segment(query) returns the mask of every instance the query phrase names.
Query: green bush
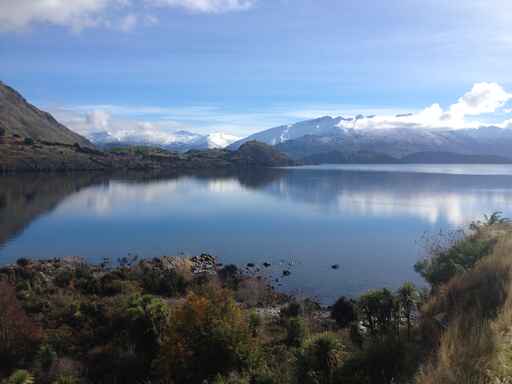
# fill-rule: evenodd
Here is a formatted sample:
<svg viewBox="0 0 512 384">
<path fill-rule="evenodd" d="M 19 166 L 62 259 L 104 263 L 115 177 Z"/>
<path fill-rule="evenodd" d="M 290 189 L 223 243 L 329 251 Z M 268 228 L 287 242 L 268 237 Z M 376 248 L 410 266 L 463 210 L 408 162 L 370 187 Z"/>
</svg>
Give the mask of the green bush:
<svg viewBox="0 0 512 384">
<path fill-rule="evenodd" d="M 26 145 L 32 145 L 34 144 L 34 140 L 32 138 L 28 138 L 28 137 L 24 139 L 23 143 Z"/>
<path fill-rule="evenodd" d="M 34 379 L 33 375 L 29 372 L 25 370 L 17 370 L 6 380 L 3 382 L 6 384 L 32 384 L 34 383 Z"/>
<path fill-rule="evenodd" d="M 79 384 L 79 380 L 76 378 L 72 376 L 66 375 L 64 375 L 59 377 L 52 383 L 54 384 Z"/>
<path fill-rule="evenodd" d="M 379 290 L 372 290 L 361 296 L 358 302 L 358 307 L 360 314 L 360 318 L 363 324 L 369 331 L 372 336 L 379 336 L 385 334 L 398 332 L 400 317 L 399 304 L 392 293 L 392 292 L 387 289 L 381 289 Z"/>
<path fill-rule="evenodd" d="M 286 337 L 286 341 L 287 345 L 295 347 L 300 347 L 303 343 L 306 336 L 306 328 L 305 323 L 303 318 L 299 317 L 295 317 L 288 320 L 286 324 L 286 330 L 287 334 Z"/>
<path fill-rule="evenodd" d="M 185 278 L 174 270 L 165 271 L 161 271 L 149 269 L 149 270 L 144 271 L 142 278 L 143 287 L 146 292 L 157 295 L 169 296 L 170 297 L 176 296 L 185 292 L 187 285 Z"/>
<path fill-rule="evenodd" d="M 428 282 L 434 287 L 438 286 L 449 281 L 453 277 L 470 269 L 483 257 L 491 253 L 495 243 L 494 241 L 477 239 L 477 238 L 470 236 L 457 241 L 446 249 L 439 250 L 434 254 L 427 258 L 416 263 L 414 267 L 416 271 Z"/>
<path fill-rule="evenodd" d="M 44 371 L 48 371 L 52 365 L 55 360 L 57 359 L 57 355 L 51 346 L 47 344 L 43 344 L 37 352 L 36 356 L 36 360 L 38 367 Z"/>
<path fill-rule="evenodd" d="M 378 384 L 409 383 L 417 370 L 420 358 L 420 354 L 417 346 L 413 344 L 405 342 L 396 337 L 384 337 L 386 338 L 377 339 L 368 344 L 366 348 L 360 352 L 352 355 L 348 358 L 336 373 L 337 378 L 337 382 L 344 384 Z"/>
<path fill-rule="evenodd" d="M 341 328 L 345 328 L 357 318 L 354 301 L 341 296 L 331 308 L 331 316 Z"/>
<path fill-rule="evenodd" d="M 304 309 L 302 305 L 300 303 L 293 301 L 286 306 L 284 307 L 280 310 L 280 314 L 282 318 L 287 318 L 298 317 L 304 315 Z"/>
<path fill-rule="evenodd" d="M 56 285 L 62 288 L 64 288 L 68 287 L 71 282 L 73 278 L 73 273 L 67 270 L 63 270 L 56 275 L 54 281 Z"/>
<path fill-rule="evenodd" d="M 327 333 L 316 336 L 307 342 L 303 350 L 299 353 L 297 361 L 297 382 L 307 384 L 330 384 L 335 382 L 336 372 L 341 365 L 345 353 L 341 343 L 334 334 Z"/>
<path fill-rule="evenodd" d="M 250 369 L 255 363 L 258 358 L 258 346 L 251 337 L 250 330 L 244 315 L 228 291 L 210 286 L 209 292 L 205 295 L 190 294 L 185 304 L 173 311 L 157 363 L 161 377 L 164 382 L 199 384 L 219 376 L 225 377 L 232 372 L 238 372 L 242 374 Z"/>
</svg>

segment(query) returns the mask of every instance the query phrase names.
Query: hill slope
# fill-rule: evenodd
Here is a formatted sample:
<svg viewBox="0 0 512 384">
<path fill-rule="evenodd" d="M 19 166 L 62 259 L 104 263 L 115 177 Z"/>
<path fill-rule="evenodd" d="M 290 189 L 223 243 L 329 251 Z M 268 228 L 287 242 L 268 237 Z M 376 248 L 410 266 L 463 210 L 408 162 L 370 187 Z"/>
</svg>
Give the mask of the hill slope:
<svg viewBox="0 0 512 384">
<path fill-rule="evenodd" d="M 29 138 L 35 140 L 63 144 L 73 145 L 76 143 L 83 147 L 94 147 L 88 140 L 76 133 L 70 130 L 58 122 L 48 113 L 40 110 L 26 101 L 17 91 L 1 82 L 0 83 L 0 128 L 4 128 L 6 136 L 12 136 L 17 135 L 23 138 Z"/>
</svg>

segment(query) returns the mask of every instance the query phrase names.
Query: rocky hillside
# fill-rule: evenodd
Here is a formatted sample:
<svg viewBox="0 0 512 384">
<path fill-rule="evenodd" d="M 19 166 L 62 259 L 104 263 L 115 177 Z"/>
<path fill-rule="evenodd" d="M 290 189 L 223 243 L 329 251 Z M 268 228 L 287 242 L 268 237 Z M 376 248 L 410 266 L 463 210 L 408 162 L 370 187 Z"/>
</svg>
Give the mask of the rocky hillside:
<svg viewBox="0 0 512 384">
<path fill-rule="evenodd" d="M 76 143 L 83 147 L 93 147 L 91 143 L 85 138 L 70 130 L 58 122 L 48 113 L 40 110 L 26 101 L 17 91 L 1 82 L 0 83 L 0 135 L 7 137 L 19 137 L 23 139 L 27 138 L 46 142 L 73 145 Z"/>
</svg>

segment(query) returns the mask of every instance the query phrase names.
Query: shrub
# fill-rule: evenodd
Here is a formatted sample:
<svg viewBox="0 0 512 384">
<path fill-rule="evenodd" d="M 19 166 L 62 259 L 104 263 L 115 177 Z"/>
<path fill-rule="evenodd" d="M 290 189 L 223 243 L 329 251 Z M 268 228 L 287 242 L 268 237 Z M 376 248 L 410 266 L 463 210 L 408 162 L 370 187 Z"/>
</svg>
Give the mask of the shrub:
<svg viewBox="0 0 512 384">
<path fill-rule="evenodd" d="M 4 127 L 0 126 L 0 137 L 4 137 L 6 134 L 6 129 Z"/>
<path fill-rule="evenodd" d="M 55 360 L 57 359 L 57 355 L 53 348 L 47 344 L 45 344 L 41 346 L 37 352 L 36 356 L 36 360 L 38 367 L 42 369 L 44 371 L 48 371 L 52 365 Z"/>
<path fill-rule="evenodd" d="M 201 383 L 205 380 L 210 380 L 219 375 L 224 376 L 233 371 L 244 371 L 252 365 L 255 355 L 254 344 L 250 336 L 250 331 L 245 317 L 228 291 L 210 287 L 207 293 L 201 295 L 197 294 L 190 294 L 184 304 L 172 313 L 169 327 L 166 332 L 157 365 L 164 381 L 172 383 Z"/>
<path fill-rule="evenodd" d="M 139 357 L 149 362 L 155 357 L 161 344 L 164 330 L 169 320 L 169 311 L 168 307 L 164 301 L 158 298 L 148 295 L 137 295 L 130 298 L 126 307 L 122 310 L 125 315 L 125 327 L 131 340 L 135 346 L 135 351 Z"/>
<path fill-rule="evenodd" d="M 403 383 L 409 383 L 412 377 L 416 372 L 420 358 L 420 355 L 416 346 L 402 341 L 396 337 L 385 337 L 371 342 L 364 350 L 349 357 L 340 368 L 337 373 L 337 380 L 341 383 L 380 384 Z"/>
<path fill-rule="evenodd" d="M 304 310 L 301 304 L 297 302 L 293 301 L 286 306 L 281 309 L 280 312 L 281 317 L 285 318 L 289 318 L 301 316 L 304 314 Z"/>
<path fill-rule="evenodd" d="M 72 272 L 67 270 L 63 270 L 56 275 L 54 280 L 55 284 L 59 287 L 64 288 L 68 287 L 71 282 L 73 278 L 73 276 Z"/>
<path fill-rule="evenodd" d="M 160 271 L 149 269 L 143 272 L 142 281 L 143 287 L 148 293 L 172 297 L 184 293 L 187 285 L 185 278 L 174 270 L 164 271 Z"/>
<path fill-rule="evenodd" d="M 458 240 L 446 249 L 442 249 L 436 250 L 434 254 L 427 258 L 416 263 L 414 267 L 416 271 L 428 282 L 434 287 L 438 286 L 449 281 L 454 276 L 470 269 L 483 257 L 491 253 L 496 241 L 485 239 L 480 239 L 474 236 L 470 236 Z"/>
<path fill-rule="evenodd" d="M 329 333 L 325 333 L 315 337 L 307 342 L 302 352 L 299 354 L 297 362 L 297 378 L 298 382 L 308 384 L 329 384 L 334 382 L 335 377 L 335 373 L 340 366 L 344 355 L 344 351 L 342 345 L 335 335 Z"/>
<path fill-rule="evenodd" d="M 56 378 L 58 379 L 54 381 L 53 384 L 79 384 L 79 380 L 72 376 L 66 375 Z"/>
<path fill-rule="evenodd" d="M 257 337 L 258 331 L 258 330 L 261 326 L 263 322 L 261 316 L 255 311 L 251 311 L 250 315 L 249 316 L 249 327 L 251 331 L 253 337 Z"/>
<path fill-rule="evenodd" d="M 24 139 L 23 143 L 26 145 L 32 145 L 34 144 L 34 140 L 32 138 L 28 138 L 28 137 Z"/>
<path fill-rule="evenodd" d="M 303 318 L 299 317 L 295 317 L 288 320 L 286 324 L 286 332 L 287 330 L 286 342 L 289 346 L 300 347 L 303 343 L 306 336 L 306 328 L 305 323 Z"/>
<path fill-rule="evenodd" d="M 387 289 L 382 289 L 378 290 L 372 290 L 360 297 L 358 304 L 359 311 L 361 312 L 361 319 L 363 323 L 368 329 L 372 336 L 375 336 L 397 331 L 400 318 L 397 302 L 391 292 Z"/>
<path fill-rule="evenodd" d="M 9 369 L 31 358 L 33 351 L 36 350 L 42 336 L 41 330 L 25 313 L 18 301 L 15 290 L 12 286 L 5 282 L 0 281 L 0 359 L 3 369 Z"/>
<path fill-rule="evenodd" d="M 5 384 L 33 384 L 34 382 L 34 378 L 32 374 L 25 370 L 16 370 L 5 382 Z"/>
<path fill-rule="evenodd" d="M 356 314 L 354 302 L 353 300 L 350 300 L 345 297 L 340 297 L 336 302 L 331 309 L 331 316 L 341 328 L 345 328 L 356 319 Z"/>
</svg>

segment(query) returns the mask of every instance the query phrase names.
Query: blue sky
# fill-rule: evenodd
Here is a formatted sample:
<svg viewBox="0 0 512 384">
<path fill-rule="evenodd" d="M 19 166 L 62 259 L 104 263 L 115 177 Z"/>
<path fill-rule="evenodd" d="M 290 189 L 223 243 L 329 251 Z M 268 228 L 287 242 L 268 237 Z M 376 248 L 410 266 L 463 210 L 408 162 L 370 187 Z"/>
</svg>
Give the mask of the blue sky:
<svg viewBox="0 0 512 384">
<path fill-rule="evenodd" d="M 93 130 L 145 129 L 169 131 L 181 129 L 203 132 L 223 131 L 240 136 L 273 126 L 328 114 L 335 115 L 375 114 L 387 116 L 405 112 L 419 112 L 437 102 L 445 112 L 477 83 L 496 83 L 503 90 L 512 90 L 512 23 L 512 4 L 501 1 L 391 0 L 147 0 L 0 0 L 0 79 L 16 88 L 37 105 L 47 109 L 72 128 L 82 132 Z M 462 125 L 473 119 L 483 122 L 501 122 L 509 119 L 506 107 L 509 97 L 501 95 L 492 107 L 467 115 Z"/>
</svg>

